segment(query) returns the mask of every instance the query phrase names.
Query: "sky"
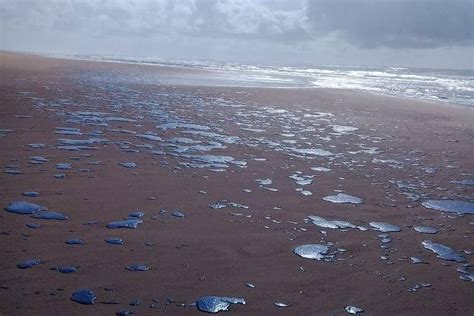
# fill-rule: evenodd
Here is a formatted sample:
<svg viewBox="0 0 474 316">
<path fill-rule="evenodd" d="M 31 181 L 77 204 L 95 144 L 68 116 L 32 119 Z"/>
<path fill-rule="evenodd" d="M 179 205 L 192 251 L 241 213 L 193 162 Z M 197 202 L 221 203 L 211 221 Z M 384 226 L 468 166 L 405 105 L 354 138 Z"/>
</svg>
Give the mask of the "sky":
<svg viewBox="0 0 474 316">
<path fill-rule="evenodd" d="M 271 65 L 373 65 L 463 69 L 474 69 L 474 0 L 0 0 L 0 49 L 57 54 L 102 54 L 122 56 L 144 56 L 186 60 L 196 59 Z"/>
</svg>

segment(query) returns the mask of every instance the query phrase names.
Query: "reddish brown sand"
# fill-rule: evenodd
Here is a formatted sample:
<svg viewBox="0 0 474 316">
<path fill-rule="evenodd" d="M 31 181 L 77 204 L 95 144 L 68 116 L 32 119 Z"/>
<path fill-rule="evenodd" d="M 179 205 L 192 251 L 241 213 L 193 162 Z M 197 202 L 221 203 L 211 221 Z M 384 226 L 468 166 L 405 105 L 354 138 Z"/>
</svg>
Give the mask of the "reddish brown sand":
<svg viewBox="0 0 474 316">
<path fill-rule="evenodd" d="M 421 102 L 340 90 L 228 88 L 179 86 L 164 87 L 151 83 L 129 83 L 142 94 L 161 90 L 196 93 L 206 97 L 222 97 L 239 102 L 292 110 L 305 108 L 334 113 L 339 120 L 360 128 L 366 135 L 384 139 L 372 145 L 399 158 L 413 150 L 423 159 L 418 166 L 396 170 L 385 165 L 379 167 L 334 165 L 329 173 L 312 172 L 308 167 L 322 165 L 320 160 L 301 159 L 262 147 L 232 145 L 221 153 L 248 161 L 248 168 L 229 167 L 227 172 L 217 173 L 202 169 L 175 169 L 178 159 L 141 152 L 137 154 L 123 152 L 114 144 L 102 146 L 100 150 L 75 152 L 55 150 L 56 139 L 79 137 L 54 134 L 54 128 L 60 126 L 81 127 L 84 132 L 98 127 L 68 125 L 63 117 L 49 107 L 35 107 L 35 99 L 23 97 L 19 92 L 32 91 L 36 97 L 55 101 L 56 88 L 62 88 L 75 102 L 60 109 L 66 111 L 84 111 L 78 104 L 96 102 L 84 96 L 90 94 L 70 80 L 71 76 L 92 72 L 128 74 L 134 78 L 164 75 L 186 71 L 160 67 L 64 60 L 3 53 L 0 58 L 0 128 L 14 130 L 0 138 L 0 166 L 18 165 L 22 175 L 0 174 L 0 206 L 15 200 L 31 201 L 65 213 L 71 218 L 62 222 L 38 220 L 4 211 L 0 211 L 0 315 L 111 315 L 125 308 L 141 315 L 165 312 L 169 314 L 200 314 L 194 306 L 187 306 L 203 295 L 244 297 L 247 304 L 231 306 L 232 314 L 271 315 L 345 315 L 344 307 L 351 304 L 362 307 L 367 315 L 474 315 L 474 283 L 459 280 L 458 264 L 442 261 L 420 245 L 425 238 L 440 242 L 458 250 L 473 249 L 473 217 L 452 218 L 407 200 L 389 181 L 422 179 L 430 196 L 472 196 L 472 187 L 461 187 L 449 182 L 474 171 L 474 110 L 451 105 Z M 402 232 L 390 234 L 393 239 L 390 251 L 382 251 L 375 231 L 322 229 L 302 221 L 309 215 L 338 218 L 365 225 L 370 221 L 384 221 L 402 226 Z M 303 259 L 291 253 L 294 247 L 307 243 L 321 243 L 321 230 L 327 231 L 326 240 L 348 250 L 335 263 Z M 134 210 L 145 211 L 144 223 L 136 229 L 108 230 L 104 223 L 121 219 Z M 320 199 L 336 189 L 364 198 L 366 203 L 357 206 L 331 204 Z M 288 176 L 297 170 L 316 175 L 314 183 L 307 187 L 314 195 L 304 196 L 294 191 L 297 186 Z M 81 305 L 70 300 L 71 293 L 81 287 L 95 290 L 98 303 L 91 306 Z M 159 132 L 151 118 L 145 115 L 137 129 L 134 123 L 118 122 L 112 127 Z M 207 204 L 225 199 L 248 205 L 249 209 L 210 209 Z M 420 223 L 436 226 L 442 231 L 435 236 L 416 233 L 408 226 Z M 335 152 L 361 141 L 350 136 L 335 138 L 330 149 Z M 244 136 L 235 121 L 224 115 L 226 134 Z M 44 264 L 25 270 L 17 269 L 16 263 L 33 258 L 45 260 Z M 278 193 L 258 188 L 254 179 L 271 178 Z M 103 132 L 110 141 L 125 140 L 141 143 L 133 135 Z M 123 268 L 134 262 L 150 264 L 148 272 L 129 272 Z M 161 209 L 184 211 L 185 220 L 171 218 L 169 213 L 150 218 Z M 127 104 L 113 115 L 128 117 L 143 115 Z M 66 275 L 49 269 L 62 265 L 78 265 L 78 272 Z M 28 156 L 47 156 L 51 161 L 41 165 L 29 165 Z M 103 239 L 114 236 L 124 238 L 125 246 L 107 245 Z M 87 242 L 82 246 L 65 245 L 64 240 L 77 236 Z M 209 116 L 196 116 L 195 122 L 205 125 L 215 119 L 210 108 Z M 61 171 L 54 169 L 57 162 L 72 162 L 73 170 Z M 420 166 L 439 165 L 439 171 L 433 174 L 422 173 Z M 408 258 L 414 255 L 422 256 L 429 264 L 412 264 Z M 275 130 L 268 128 L 257 136 L 274 137 L 279 123 L 275 121 Z M 126 161 L 136 162 L 140 167 L 128 170 L 117 164 Z M 38 198 L 23 197 L 21 193 L 30 189 L 42 193 Z M 423 282 L 432 285 L 411 293 L 407 289 Z M 28 143 L 45 143 L 46 149 L 31 149 Z M 135 297 L 143 302 L 138 308 L 127 305 Z M 82 153 L 92 154 L 78 161 L 69 159 Z M 111 299 L 121 300 L 120 305 L 100 304 Z M 274 302 L 289 302 L 288 308 L 275 307 Z M 30 222 L 41 223 L 40 229 L 25 227 Z M 54 179 L 56 173 L 66 173 L 66 180 Z M 230 212 L 241 212 L 252 217 L 232 216 Z M 393 265 L 379 258 L 388 253 Z M 149 308 L 153 298 L 160 300 L 154 309 Z M 92 160 L 102 160 L 102 165 L 87 165 Z M 266 161 L 253 161 L 250 157 L 264 157 Z M 254 283 L 255 289 L 245 287 L 246 282 Z M 91 172 L 79 172 L 80 168 L 90 168 Z M 152 241 L 154 246 L 144 246 L 146 241 Z M 468 261 L 473 262 L 472 256 L 464 254 Z M 15 115 L 32 115 L 26 119 Z M 170 165 L 160 166 L 165 159 Z M 167 304 L 167 297 L 175 301 Z"/>
</svg>

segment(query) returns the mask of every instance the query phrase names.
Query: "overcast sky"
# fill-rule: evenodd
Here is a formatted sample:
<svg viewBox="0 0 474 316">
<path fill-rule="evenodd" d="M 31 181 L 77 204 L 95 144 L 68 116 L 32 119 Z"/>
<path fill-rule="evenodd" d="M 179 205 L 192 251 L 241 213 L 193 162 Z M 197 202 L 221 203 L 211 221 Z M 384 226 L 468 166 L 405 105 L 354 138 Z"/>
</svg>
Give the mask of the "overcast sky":
<svg viewBox="0 0 474 316">
<path fill-rule="evenodd" d="M 112 54 L 128 56 L 150 56 L 175 59 L 201 59 L 250 63 L 295 65 L 310 64 L 379 65 L 473 69 L 474 39 L 474 0 L 134 0 L 0 0 L 0 49 L 38 52 L 74 54 Z"/>
</svg>

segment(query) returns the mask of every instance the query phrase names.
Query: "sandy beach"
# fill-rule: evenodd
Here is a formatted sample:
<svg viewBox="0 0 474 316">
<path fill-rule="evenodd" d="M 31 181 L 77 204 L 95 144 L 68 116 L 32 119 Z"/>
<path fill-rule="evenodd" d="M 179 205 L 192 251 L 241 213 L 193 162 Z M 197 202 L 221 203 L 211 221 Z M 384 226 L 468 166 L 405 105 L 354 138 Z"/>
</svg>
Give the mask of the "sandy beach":
<svg viewBox="0 0 474 316">
<path fill-rule="evenodd" d="M 10 53 L 0 53 L 0 203 L 4 209 L 13 201 L 27 201 L 68 216 L 67 220 L 48 220 L 1 210 L 0 215 L 0 315 L 113 315 L 124 310 L 138 314 L 199 315 L 200 311 L 192 304 L 207 295 L 243 298 L 247 304 L 232 304 L 229 308 L 234 315 L 346 315 L 345 306 L 359 306 L 366 315 L 470 315 L 474 313 L 473 277 L 474 229 L 473 209 L 474 149 L 474 110 L 466 107 L 382 96 L 346 90 L 221 87 L 179 84 L 179 77 L 194 78 L 194 69 L 57 59 Z M 304 259 L 293 252 L 296 247 L 315 243 L 329 247 L 319 260 Z M 471 214 L 436 210 L 425 202 L 446 200 L 465 202 Z M 464 260 L 444 260 L 421 243 L 426 240 L 448 247 Z M 92 306 L 71 301 L 72 293 L 83 288 L 92 290 L 97 298 Z M 136 211 L 134 219 L 144 221 L 135 228 L 106 228 L 108 223 L 128 219 Z M 328 195 L 349 194 L 353 203 L 331 203 Z M 18 263 L 37 258 L 41 263 L 26 269 L 17 268 Z M 375 221 L 397 226 L 388 232 L 377 231 Z M 437 232 L 432 234 L 416 232 L 414 226 L 429 226 Z M 145 264 L 148 271 L 128 271 L 131 264 Z M 111 236 L 123 239 L 123 246 L 104 242 Z M 77 267 L 74 273 L 59 273 L 57 267 Z M 64 243 L 71 238 L 81 239 L 78 245 Z M 37 197 L 22 196 L 23 192 L 39 192 Z M 317 226 L 309 215 L 323 218 Z"/>
</svg>

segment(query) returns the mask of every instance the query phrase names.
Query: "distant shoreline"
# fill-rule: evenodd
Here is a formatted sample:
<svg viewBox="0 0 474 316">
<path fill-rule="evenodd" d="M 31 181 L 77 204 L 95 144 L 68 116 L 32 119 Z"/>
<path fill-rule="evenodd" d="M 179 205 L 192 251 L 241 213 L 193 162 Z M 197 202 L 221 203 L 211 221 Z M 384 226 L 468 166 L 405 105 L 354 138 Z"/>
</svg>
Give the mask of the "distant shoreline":
<svg viewBox="0 0 474 316">
<path fill-rule="evenodd" d="M 474 108 L 474 86 L 469 82 L 473 80 L 462 81 L 459 77 L 448 77 L 444 79 L 439 75 L 426 75 L 426 79 L 423 75 L 398 73 L 401 71 L 412 72 L 412 68 L 382 67 L 342 67 L 343 70 L 337 70 L 337 66 L 321 66 L 317 68 L 277 67 L 263 66 L 255 66 L 233 63 L 229 67 L 224 63 L 199 61 L 178 61 L 140 57 L 117 57 L 97 55 L 84 56 L 78 55 L 30 54 L 30 55 L 48 58 L 134 65 L 160 67 L 192 73 L 194 78 L 182 78 L 181 82 L 174 77 L 172 84 L 215 86 L 220 87 L 295 88 L 324 88 L 356 91 L 411 100 L 419 100 L 437 103 L 446 103 L 470 108 Z M 415 86 L 419 86 L 420 91 L 428 91 L 439 88 L 439 93 L 445 93 L 449 95 L 442 98 L 427 94 L 432 92 L 417 92 Z M 420 71 L 459 72 L 463 70 L 435 69 L 420 69 Z M 396 91 L 392 89 L 407 89 L 408 92 Z M 464 85 L 464 88 L 452 86 L 456 84 Z M 316 78 L 311 77 L 313 72 L 317 73 Z M 440 86 L 445 80 L 447 87 Z M 380 69 L 387 71 L 393 71 L 385 74 Z M 415 80 L 412 84 L 409 80 Z M 308 71 L 310 76 L 305 75 Z M 290 69 L 288 73 L 285 69 Z M 402 86 L 398 86 L 401 81 Z"/>
</svg>

